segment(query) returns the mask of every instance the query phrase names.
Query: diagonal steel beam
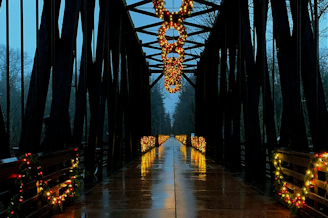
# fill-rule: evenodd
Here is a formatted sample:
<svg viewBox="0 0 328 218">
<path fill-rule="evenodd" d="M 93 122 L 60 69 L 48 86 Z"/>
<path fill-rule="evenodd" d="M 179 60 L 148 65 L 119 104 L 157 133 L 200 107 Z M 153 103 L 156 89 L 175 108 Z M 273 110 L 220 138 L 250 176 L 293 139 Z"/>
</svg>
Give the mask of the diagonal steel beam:
<svg viewBox="0 0 328 218">
<path fill-rule="evenodd" d="M 153 17 L 154 17 L 158 18 L 157 17 L 155 13 L 153 13 L 146 11 L 141 10 L 134 8 L 130 9 L 130 11 L 131 11 L 145 15 Z"/>
<path fill-rule="evenodd" d="M 196 58 L 200 58 L 200 56 L 198 55 L 191 54 L 185 53 L 185 55 L 188 55 Z"/>
<path fill-rule="evenodd" d="M 206 45 L 194 45 L 196 46 L 191 46 L 183 49 L 186 50 L 184 51 L 197 48 L 205 46 Z"/>
<path fill-rule="evenodd" d="M 190 78 L 185 75 L 185 73 L 182 74 L 182 75 L 190 84 L 193 88 L 196 88 L 196 86 L 190 79 Z"/>
<path fill-rule="evenodd" d="M 156 53 L 154 54 L 153 54 L 145 56 L 147 58 L 148 58 L 159 55 L 160 57 L 161 55 L 161 53 Z"/>
<path fill-rule="evenodd" d="M 185 60 L 184 62 L 187 62 L 192 61 L 198 59 L 198 57 L 195 57 L 186 59 Z"/>
<path fill-rule="evenodd" d="M 71 89 L 70 85 L 72 81 L 73 63 L 74 60 L 73 51 L 76 45 L 76 38 L 78 26 L 78 22 L 81 0 L 75 1 L 77 0 L 65 0 L 65 8 L 63 24 L 62 29 L 61 40 L 59 46 L 58 53 L 58 57 L 55 64 L 56 68 L 54 85 L 53 89 L 55 96 L 52 100 L 52 104 L 50 116 L 51 117 L 50 122 L 48 133 L 46 137 L 49 146 L 47 149 L 52 148 L 50 149 L 61 148 L 64 146 L 64 136 L 63 138 L 65 127 L 65 120 L 68 119 L 67 113 L 68 111 L 70 100 L 70 95 Z"/>
<path fill-rule="evenodd" d="M 211 31 L 212 30 L 202 30 L 194 32 L 193 32 L 187 35 L 190 36 L 197 35 Z"/>
<path fill-rule="evenodd" d="M 205 0 L 194 0 L 194 2 L 195 2 L 209 6 L 216 7 L 220 7 L 220 6 L 212 2 L 209 2 Z"/>
<path fill-rule="evenodd" d="M 164 76 L 164 73 L 161 73 L 160 77 L 159 75 L 158 78 L 150 85 L 150 89 L 154 87 L 159 80 Z"/>
<path fill-rule="evenodd" d="M 194 23 L 186 22 L 185 20 L 184 24 L 187 25 L 199 28 L 204 29 L 210 29 L 212 28 L 202 25 L 201 25 Z"/>
<path fill-rule="evenodd" d="M 153 27 L 157 26 L 162 25 L 163 22 L 158 22 L 156 23 L 155 23 L 143 26 L 136 28 L 134 29 L 137 31 L 142 30 Z"/>
<path fill-rule="evenodd" d="M 45 109 L 45 104 L 47 96 L 50 74 L 51 62 L 51 50 L 50 46 L 51 42 L 51 35 L 52 33 L 57 42 L 59 37 L 57 26 L 55 31 L 51 33 L 51 2 L 49 1 L 45 1 L 41 18 L 41 23 L 39 31 L 39 40 L 37 44 L 37 48 L 35 54 L 33 68 L 30 81 L 30 86 L 27 99 L 24 120 L 24 132 L 22 133 L 20 145 L 20 153 L 23 153 L 27 151 L 39 151 L 40 138 L 41 134 L 43 118 Z M 55 22 L 58 22 L 59 9 L 61 1 L 56 1 L 55 12 Z"/>
<path fill-rule="evenodd" d="M 190 43 L 201 46 L 205 46 L 205 43 L 196 42 L 194 41 L 187 40 L 184 42 L 189 43 Z M 156 42 L 157 42 L 157 41 L 156 40 Z"/>
<path fill-rule="evenodd" d="M 155 61 L 160 62 L 162 63 L 162 60 L 151 57 L 147 58 Z"/>
<path fill-rule="evenodd" d="M 126 7 L 128 11 L 129 10 L 130 10 L 136 7 L 146 4 L 150 2 L 152 2 L 152 0 L 142 0 L 144 1 L 137 2 L 133 4 L 129 5 Z"/>
<path fill-rule="evenodd" d="M 218 9 L 218 7 L 214 7 L 216 8 L 211 8 L 206 10 L 193 13 L 189 16 L 189 18 L 201 15 L 215 11 L 219 10 Z"/>
<path fill-rule="evenodd" d="M 142 46 L 145 46 L 153 44 L 158 43 L 157 39 L 156 41 L 149 42 L 147 43 L 143 43 Z"/>
<path fill-rule="evenodd" d="M 143 46 L 145 47 L 158 50 L 162 51 L 162 49 L 158 47 L 147 45 Z"/>
<path fill-rule="evenodd" d="M 139 30 L 136 32 L 138 32 L 150 35 L 157 36 L 157 33 L 150 32 L 145 30 Z"/>
</svg>

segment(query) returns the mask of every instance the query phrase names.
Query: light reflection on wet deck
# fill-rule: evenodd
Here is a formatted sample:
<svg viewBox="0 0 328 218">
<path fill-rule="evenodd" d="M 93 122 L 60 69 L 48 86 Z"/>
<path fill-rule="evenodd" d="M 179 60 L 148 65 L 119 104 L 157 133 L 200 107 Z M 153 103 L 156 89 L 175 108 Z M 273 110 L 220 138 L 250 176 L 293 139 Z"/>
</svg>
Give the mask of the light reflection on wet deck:
<svg viewBox="0 0 328 218">
<path fill-rule="evenodd" d="M 203 154 L 191 148 L 183 146 L 173 138 L 171 138 L 160 147 L 154 149 L 130 164 L 128 168 L 124 168 L 120 171 L 113 175 L 84 195 L 60 214 L 55 216 L 56 218 L 87 217 L 125 217 L 129 218 L 138 217 L 149 217 L 153 218 L 161 217 L 165 218 L 176 217 L 223 217 L 274 218 L 289 217 L 289 211 L 274 201 L 260 194 L 240 180 L 239 178 L 233 176 L 211 160 L 206 158 Z"/>
</svg>

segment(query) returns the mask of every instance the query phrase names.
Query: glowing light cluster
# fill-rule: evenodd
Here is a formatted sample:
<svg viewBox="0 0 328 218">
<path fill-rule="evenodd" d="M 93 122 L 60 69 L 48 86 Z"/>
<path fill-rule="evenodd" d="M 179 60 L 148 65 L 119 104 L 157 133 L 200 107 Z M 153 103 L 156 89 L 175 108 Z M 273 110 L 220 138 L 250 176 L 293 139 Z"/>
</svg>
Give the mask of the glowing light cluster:
<svg viewBox="0 0 328 218">
<path fill-rule="evenodd" d="M 28 183 L 33 179 L 37 179 L 38 181 L 39 187 L 39 191 L 43 189 L 44 184 L 48 184 L 42 180 L 43 173 L 38 158 L 30 153 L 25 153 L 22 159 L 21 160 L 22 162 L 20 166 L 19 165 L 18 173 L 16 176 L 15 187 L 14 189 L 18 190 L 18 194 L 12 195 L 14 196 L 10 199 L 10 203 L 6 211 L 7 215 L 7 217 L 19 217 L 20 215 L 19 213 L 21 209 L 22 204 L 24 200 L 24 194 L 26 190 L 25 186 Z"/>
<path fill-rule="evenodd" d="M 71 167 L 69 171 L 70 173 L 69 179 L 65 181 L 63 185 L 61 186 L 66 189 L 65 190 L 61 195 L 55 196 L 52 190 L 48 188 L 43 192 L 46 199 L 53 205 L 54 205 L 54 210 L 59 212 L 63 210 L 63 203 L 69 198 L 79 197 L 79 192 L 80 184 L 79 177 L 80 179 L 79 164 L 79 156 L 78 149 L 75 148 L 74 151 L 76 152 L 75 157 L 74 159 L 71 159 Z"/>
<path fill-rule="evenodd" d="M 192 147 L 193 147 L 202 152 L 203 153 L 207 152 L 206 151 L 206 142 L 204 137 L 200 136 L 199 137 L 197 136 L 193 136 L 191 137 L 191 141 Z"/>
<path fill-rule="evenodd" d="M 274 185 L 278 193 L 284 201 L 288 204 L 292 214 L 297 213 L 297 210 L 304 204 L 307 197 L 310 191 L 310 189 L 314 187 L 315 181 L 314 176 L 315 178 L 315 173 L 324 167 L 327 169 L 328 163 L 328 153 L 326 152 L 322 154 L 316 154 L 314 158 L 310 162 L 304 176 L 304 184 L 301 191 L 294 190 L 294 192 L 292 193 L 288 191 L 288 183 L 284 180 L 282 162 L 279 156 L 279 153 L 275 152 L 274 151 L 272 161 L 275 168 L 274 174 L 275 176 L 275 183 Z M 326 179 L 325 183 L 327 185 L 328 175 L 326 171 Z"/>
<path fill-rule="evenodd" d="M 174 137 L 184 145 L 186 145 L 187 139 L 187 135 L 177 135 Z"/>
<path fill-rule="evenodd" d="M 155 141 L 156 141 L 155 137 L 151 136 L 145 136 L 141 138 L 141 151 L 142 153 L 146 152 L 151 149 L 155 147 Z"/>
<path fill-rule="evenodd" d="M 20 217 L 20 213 L 24 197 L 25 188 L 26 184 L 30 182 L 35 179 L 38 191 L 38 193 L 41 193 L 44 201 L 51 202 L 54 206 L 54 210 L 63 211 L 63 202 L 69 197 L 78 197 L 79 193 L 79 189 L 80 183 L 79 179 L 80 175 L 78 168 L 79 160 L 79 154 L 77 153 L 77 149 L 74 149 L 76 153 L 76 158 L 71 160 L 72 166 L 71 165 L 69 180 L 66 181 L 64 186 L 67 187 L 63 194 L 59 196 L 55 196 L 52 190 L 48 186 L 47 182 L 43 178 L 43 173 L 38 156 L 34 155 L 30 153 L 26 153 L 22 159 L 22 163 L 19 168 L 19 171 L 17 175 L 15 184 L 17 184 L 18 194 L 16 194 L 11 198 L 10 203 L 7 209 L 7 217 Z"/>
<path fill-rule="evenodd" d="M 153 6 L 155 9 L 157 17 L 165 21 L 178 23 L 176 22 L 182 22 L 186 17 L 190 15 L 193 7 L 193 0 L 182 0 L 182 3 L 180 7 L 179 11 L 175 12 L 169 12 L 165 7 L 166 2 L 163 0 L 154 0 L 153 2 Z"/>
<path fill-rule="evenodd" d="M 183 46 L 187 38 L 186 29 L 183 24 L 183 20 L 190 15 L 193 8 L 193 0 L 182 0 L 182 4 L 179 11 L 175 12 L 169 12 L 164 6 L 166 1 L 162 0 L 153 0 L 153 7 L 155 8 L 156 14 L 160 19 L 164 20 L 164 22 L 158 31 L 158 42 L 162 49 L 162 53 L 161 54 L 164 65 L 164 85 L 166 90 L 170 93 L 175 93 L 179 91 L 181 87 L 181 78 L 183 67 L 182 63 L 184 62 L 185 53 L 184 52 Z M 173 43 L 169 43 L 165 35 L 167 31 L 172 28 L 177 30 L 179 34 L 177 41 Z M 168 59 L 168 54 L 173 52 L 178 54 L 180 56 L 178 58 L 172 57 Z"/>
<path fill-rule="evenodd" d="M 200 152 L 195 150 L 196 149 L 191 149 L 191 156 L 192 164 L 198 168 L 199 168 L 199 172 L 202 173 L 206 173 L 206 158 L 204 154 Z M 205 174 L 204 176 L 203 174 L 201 178 L 207 175 Z M 203 179 L 205 179 L 204 177 Z"/>
<path fill-rule="evenodd" d="M 155 149 L 150 150 L 152 151 L 145 153 L 143 156 L 142 154 L 140 167 L 141 171 L 141 176 L 144 177 L 147 175 L 151 168 L 153 162 L 156 157 L 156 153 Z"/>
<path fill-rule="evenodd" d="M 170 136 L 166 135 L 158 135 L 158 144 L 161 145 L 166 141 L 168 140 Z"/>
</svg>

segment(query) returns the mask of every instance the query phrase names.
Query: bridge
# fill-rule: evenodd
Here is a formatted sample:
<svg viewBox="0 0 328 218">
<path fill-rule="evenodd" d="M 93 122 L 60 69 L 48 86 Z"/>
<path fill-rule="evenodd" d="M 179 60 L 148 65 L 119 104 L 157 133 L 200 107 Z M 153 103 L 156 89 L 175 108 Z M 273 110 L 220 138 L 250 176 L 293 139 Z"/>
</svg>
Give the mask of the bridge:
<svg viewBox="0 0 328 218">
<path fill-rule="evenodd" d="M 0 40 L 5 39 L 5 45 L 0 48 L 0 104 L 0 217 L 236 217 L 328 217 L 327 183 L 328 177 L 328 125 L 325 60 L 325 56 L 321 54 L 325 47 L 319 42 L 325 39 L 319 34 L 322 29 L 320 20 L 327 8 L 326 1 L 276 0 L 256 0 L 252 1 L 232 0 L 184 0 L 185 8 L 175 14 L 156 12 L 153 7 L 162 10 L 161 1 L 144 0 L 127 2 L 123 0 L 54 0 L 33 2 L 34 20 L 25 18 L 33 9 L 23 1 L 0 0 L 0 14 L 4 25 Z M 195 89 L 194 134 L 174 135 L 155 135 L 152 131 L 151 91 L 164 76 L 167 91 L 179 89 L 178 81 L 182 80 Z M 171 19 L 169 29 L 181 18 L 190 38 L 171 48 L 160 45 L 152 28 L 161 26 L 165 19 Z M 130 13 L 159 20 L 136 28 Z M 165 58 L 170 53 L 178 54 L 184 69 L 180 72 Z M 30 73 L 27 68 L 28 58 L 25 49 L 35 43 Z M 200 16 L 213 17 L 212 25 L 194 22 Z M 155 38 L 150 41 L 142 42 L 139 33 Z M 10 47 L 15 43 L 21 48 L 18 53 Z M 181 40 L 176 36 L 166 35 L 167 40 Z M 204 40 L 198 40 L 191 36 L 198 36 Z"/>
</svg>

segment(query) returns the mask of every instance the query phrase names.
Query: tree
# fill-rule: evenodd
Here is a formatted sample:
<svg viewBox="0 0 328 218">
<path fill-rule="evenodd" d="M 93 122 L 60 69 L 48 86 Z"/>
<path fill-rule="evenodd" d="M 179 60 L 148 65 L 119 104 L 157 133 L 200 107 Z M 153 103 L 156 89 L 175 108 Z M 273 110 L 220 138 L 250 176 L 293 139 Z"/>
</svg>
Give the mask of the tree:
<svg viewBox="0 0 328 218">
<path fill-rule="evenodd" d="M 171 118 L 169 113 L 165 110 L 164 103 L 164 98 L 163 94 L 160 89 L 160 85 L 158 82 L 151 90 L 151 119 L 152 131 L 152 135 L 164 134 L 168 135 L 171 134 Z"/>
<path fill-rule="evenodd" d="M 9 131 L 6 127 L 5 131 L 8 137 L 8 130 L 10 137 L 8 140 L 7 145 L 14 146 L 18 146 L 21 129 L 21 110 L 20 110 L 22 102 L 21 93 L 22 88 L 21 83 L 21 49 L 16 49 L 10 48 L 9 51 L 9 62 L 10 60 L 9 69 L 10 98 L 10 121 L 11 125 Z M 0 129 L 5 128 L 5 120 L 7 120 L 7 112 L 6 114 L 8 104 L 7 101 L 7 66 L 6 45 L 0 45 L 0 110 L 2 113 L 0 117 L 1 120 Z M 23 59 L 24 67 L 24 72 L 28 72 L 24 76 L 24 89 L 26 90 L 28 86 L 29 82 L 28 81 L 30 76 L 29 67 L 31 63 L 31 59 L 27 53 L 24 53 L 24 61 Z M 27 92 L 23 93 L 26 100 Z"/>
<path fill-rule="evenodd" d="M 176 135 L 181 134 L 187 134 L 189 135 L 195 131 L 195 91 L 193 87 L 187 82 L 184 79 L 182 82 L 182 87 L 180 91 L 179 92 L 179 100 L 177 104 L 176 105 L 175 110 L 173 116 L 173 120 L 172 133 Z"/>
</svg>

